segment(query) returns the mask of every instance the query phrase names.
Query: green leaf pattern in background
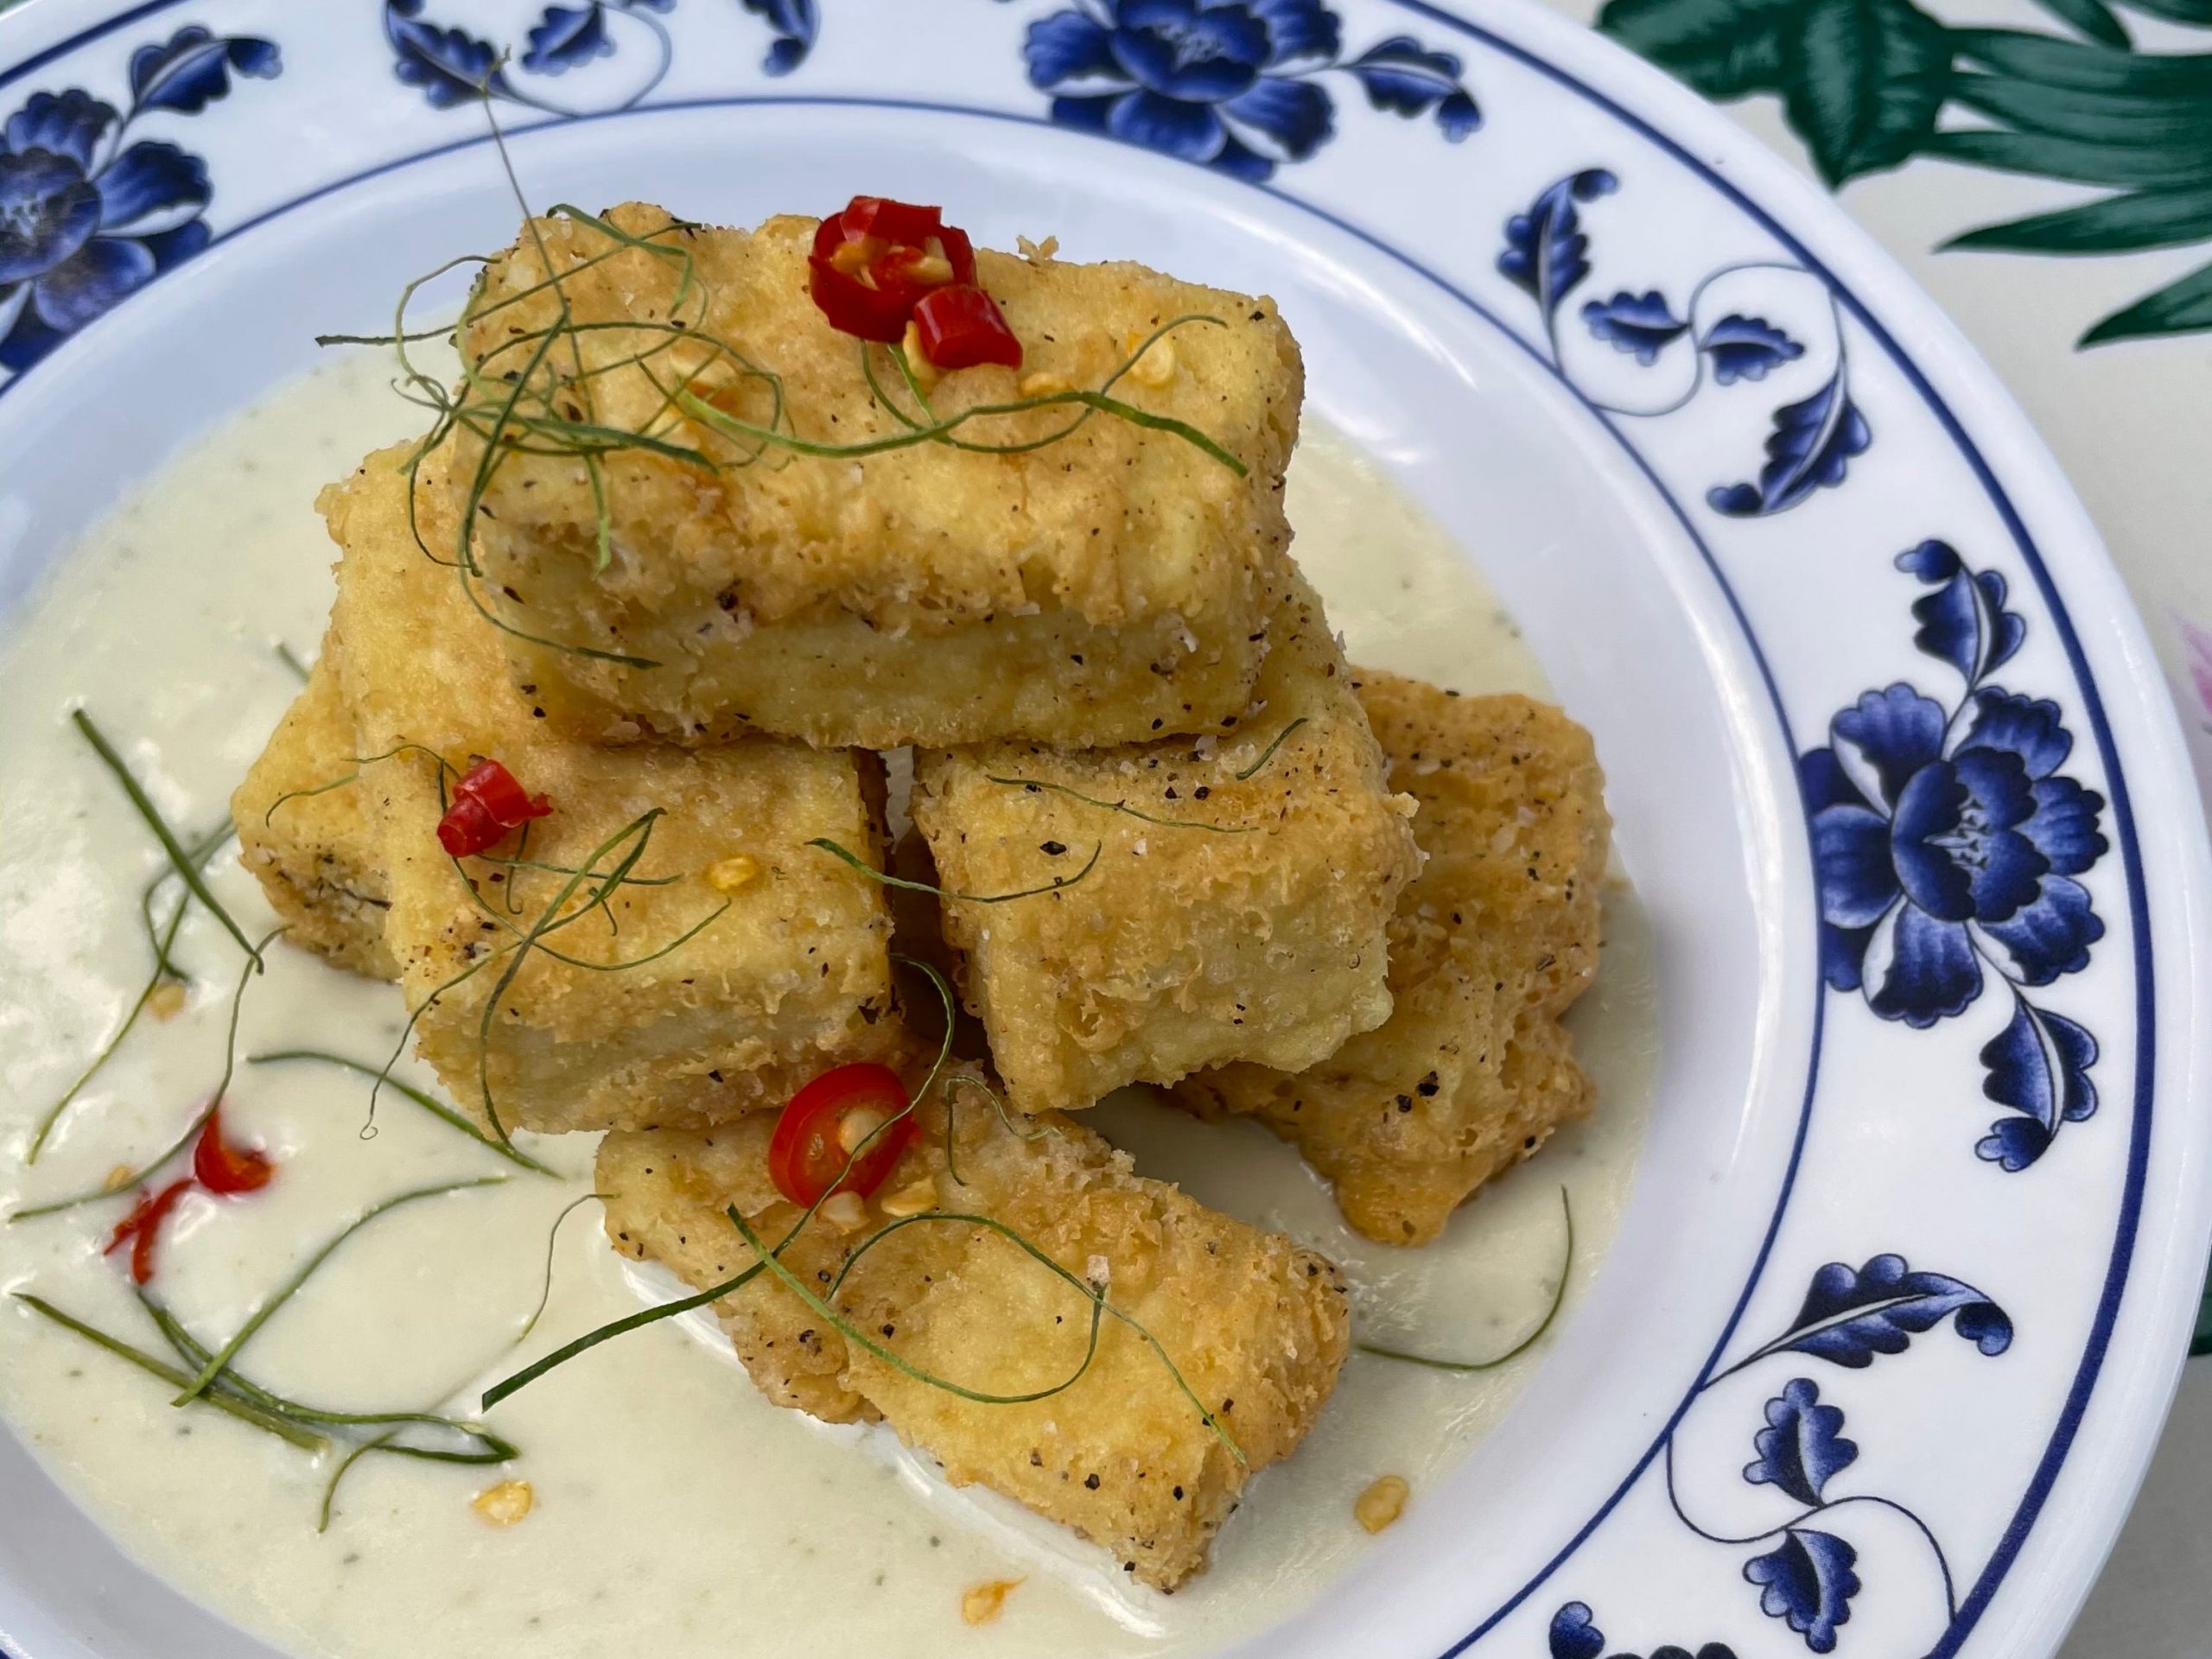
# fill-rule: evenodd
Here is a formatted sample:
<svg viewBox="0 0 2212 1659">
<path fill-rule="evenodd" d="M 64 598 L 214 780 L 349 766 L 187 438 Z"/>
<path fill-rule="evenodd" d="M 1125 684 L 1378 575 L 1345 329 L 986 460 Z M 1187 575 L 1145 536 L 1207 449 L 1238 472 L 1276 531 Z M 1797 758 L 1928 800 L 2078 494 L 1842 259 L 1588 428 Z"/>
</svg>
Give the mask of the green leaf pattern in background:
<svg viewBox="0 0 2212 1659">
<path fill-rule="evenodd" d="M 2122 19 L 2104 0 L 2037 0 L 2080 39 L 2012 29 L 1950 28 L 1909 0 L 1610 0 L 1599 18 L 1599 28 L 1716 100 L 1771 93 L 1830 187 L 1925 156 L 1966 165 L 2101 188 L 2107 194 L 2053 211 L 1967 231 L 1948 247 L 2074 256 L 2118 253 L 2212 242 L 2212 55 L 2137 51 Z M 2093 325 L 2080 345 L 2212 328 L 2212 264 L 2205 265 Z M 2212 0 L 2127 0 L 2133 10 L 2180 25 L 2212 29 Z"/>
</svg>

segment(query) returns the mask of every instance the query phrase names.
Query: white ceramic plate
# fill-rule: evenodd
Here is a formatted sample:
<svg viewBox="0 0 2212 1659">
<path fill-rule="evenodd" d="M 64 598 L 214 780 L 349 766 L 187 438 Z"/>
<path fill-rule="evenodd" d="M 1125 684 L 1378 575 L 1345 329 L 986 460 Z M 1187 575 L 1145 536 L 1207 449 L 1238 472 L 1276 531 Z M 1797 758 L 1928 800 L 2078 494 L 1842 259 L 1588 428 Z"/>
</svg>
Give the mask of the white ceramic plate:
<svg viewBox="0 0 2212 1659">
<path fill-rule="evenodd" d="M 525 184 L 543 200 L 648 196 L 736 223 L 866 190 L 950 203 L 982 239 L 1055 232 L 1073 257 L 1123 256 L 1279 298 L 1308 350 L 1314 407 L 1379 455 L 1477 558 L 1524 624 L 1564 702 L 1597 733 L 1624 855 L 1661 938 L 1665 1057 L 1635 1197 L 1608 1265 L 1509 1421 L 1314 1612 L 1255 1648 L 1272 1655 L 1494 1656 L 2048 1654 L 2093 1578 L 2156 1437 L 2206 1256 L 2207 871 L 2202 827 L 2173 720 L 2125 594 L 2052 461 L 1961 338 L 1840 215 L 1714 113 L 1599 41 L 1518 0 L 1451 8 L 1397 0 L 28 0 L 0 25 L 0 603 L 11 607 L 92 518 L 180 442 L 308 365 L 316 327 L 384 315 L 397 283 L 459 247 L 498 245 L 514 214 L 465 89 L 491 69 Z M 130 1563 L 0 1437 L 0 1640 L 21 1659 L 264 1652 Z"/>
</svg>

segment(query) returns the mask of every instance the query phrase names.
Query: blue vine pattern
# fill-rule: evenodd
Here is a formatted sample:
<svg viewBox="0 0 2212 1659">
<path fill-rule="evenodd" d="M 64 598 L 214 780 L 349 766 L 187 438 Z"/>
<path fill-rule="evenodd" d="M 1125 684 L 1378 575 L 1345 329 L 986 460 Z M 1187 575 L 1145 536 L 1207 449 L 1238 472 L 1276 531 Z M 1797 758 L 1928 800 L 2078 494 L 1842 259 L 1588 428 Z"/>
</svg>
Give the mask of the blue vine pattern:
<svg viewBox="0 0 2212 1659">
<path fill-rule="evenodd" d="M 136 48 L 128 64 L 129 105 L 124 111 L 79 88 L 35 92 L 0 125 L 0 369 L 18 375 L 141 287 L 204 249 L 213 238 L 204 218 L 214 190 L 204 160 L 169 142 L 133 136 L 143 122 L 161 116 L 194 117 L 228 95 L 237 77 L 270 79 L 281 73 L 281 54 L 274 42 L 251 35 L 219 35 L 195 24 Z"/>
<path fill-rule="evenodd" d="M 1660 290 L 1618 291 L 1609 299 L 1592 299 L 1580 308 L 1589 334 L 1649 369 L 1681 340 L 1691 346 L 1691 376 L 1686 390 L 1660 406 L 1637 408 L 1591 399 L 1607 413 L 1646 419 L 1672 414 L 1697 397 L 1708 374 L 1719 386 L 1764 379 L 1769 372 L 1804 356 L 1805 346 L 1763 317 L 1732 310 L 1701 324 L 1700 302 L 1715 282 L 1745 272 L 1775 270 L 1811 278 L 1796 265 L 1760 262 L 1729 265 L 1700 281 L 1679 315 Z M 1842 484 L 1851 461 L 1871 447 L 1872 431 L 1849 395 L 1847 349 L 1832 295 L 1827 307 L 1835 345 L 1834 369 L 1817 391 L 1775 410 L 1764 464 L 1756 480 L 1715 486 L 1706 493 L 1708 505 L 1723 515 L 1741 518 L 1769 516 L 1798 506 L 1819 489 Z M 1526 210 L 1508 219 L 1497 269 L 1537 304 L 1554 367 L 1567 372 L 1560 351 L 1559 315 L 1564 303 L 1591 273 L 1580 210 L 1619 188 L 1615 173 L 1590 168 L 1561 178 L 1542 190 Z"/>
<path fill-rule="evenodd" d="M 1758 1593 L 1759 1611 L 1785 1624 L 1816 1656 L 1832 1652 L 1862 1586 L 1856 1548 L 1834 1529 L 1836 1514 L 1853 1505 L 1883 1509 L 1910 1522 L 1925 1542 L 1941 1573 L 1949 1617 L 1957 1617 L 1957 1593 L 1948 1559 L 1933 1532 L 1913 1510 L 1887 1497 L 1866 1493 L 1830 1494 L 1830 1484 L 1856 1463 L 1860 1448 L 1844 1434 L 1843 1408 L 1824 1400 L 1814 1378 L 1796 1375 L 1764 1402 L 1763 1424 L 1750 1437 L 1754 1457 L 1741 1471 L 1746 1484 L 1771 1486 L 1798 1507 L 1786 1521 L 1748 1535 L 1730 1536 L 1700 1525 L 1685 1509 L 1676 1484 L 1674 1430 L 1665 1439 L 1663 1468 L 1669 1503 L 1681 1523 L 1706 1542 L 1733 1549 L 1769 1546 L 1743 1562 L 1741 1575 Z M 2011 1345 L 2014 1327 L 2002 1308 L 1974 1286 L 1943 1274 L 1912 1269 L 1902 1256 L 1885 1253 L 1856 1268 L 1830 1262 L 1814 1274 L 1800 1308 L 1783 1332 L 1702 1382 L 1698 1396 L 1727 1379 L 1785 1354 L 1817 1359 L 1847 1370 L 1865 1370 L 1879 1357 L 1905 1352 L 1913 1338 L 1945 1323 L 1986 1357 L 2004 1354 Z M 1599 1659 L 1606 1643 L 1586 1602 L 1568 1602 L 1556 1611 L 1548 1630 L 1551 1659 Z M 1735 1659 L 1726 1645 L 1707 1643 L 1694 1659 Z M 1655 1649 L 1649 1659 L 1693 1659 L 1684 1649 Z"/>
<path fill-rule="evenodd" d="M 1052 94 L 1051 118 L 1057 124 L 1112 137 L 1216 168 L 1248 182 L 1266 182 L 1282 164 L 1309 159 L 1335 136 L 1336 103 L 1321 77 L 1337 73 L 1357 83 L 1372 107 L 1410 119 L 1429 116 L 1448 141 L 1459 143 L 1481 124 L 1480 109 L 1464 84 L 1463 61 L 1453 53 L 1427 48 L 1412 35 L 1394 35 L 1347 58 L 1338 16 L 1316 0 L 1080 0 L 1031 22 L 1024 57 L 1032 86 Z"/>
<path fill-rule="evenodd" d="M 1835 990 L 1859 991 L 1876 1015 L 1921 1030 L 1967 1012 L 1993 975 L 2012 998 L 2011 1020 L 1980 1051 L 1985 1096 L 2009 1111 L 1975 1147 L 1980 1158 L 2016 1173 L 2041 1159 L 2064 1124 L 2089 1119 L 2099 1103 L 2091 1072 L 2099 1048 L 2090 1031 L 2033 1001 L 2027 993 L 2085 969 L 2105 928 L 2079 878 L 2108 849 L 2099 824 L 2105 800 L 2060 771 L 2073 746 L 2056 703 L 2002 690 L 1988 677 L 2017 653 L 2027 633 L 1999 572 L 1970 570 L 1949 545 L 1931 539 L 1898 556 L 1896 564 L 1930 589 L 1913 605 L 1917 649 L 1955 671 L 1962 690 L 1947 702 L 1901 682 L 1865 695 L 1831 721 L 1829 743 L 1802 756 L 1799 767 L 1818 869 L 1823 975 Z"/>
<path fill-rule="evenodd" d="M 662 83 L 673 62 L 673 42 L 660 17 L 672 11 L 677 0 L 587 0 L 582 4 L 549 4 L 520 41 L 497 42 L 428 16 L 425 0 L 383 0 L 383 27 L 397 79 L 440 110 L 474 103 L 484 96 L 563 118 L 635 107 Z M 804 61 L 819 36 L 818 0 L 736 0 L 745 11 L 763 20 L 772 35 L 761 68 L 771 76 L 786 75 Z M 620 57 L 632 45 L 648 48 L 656 54 L 646 73 L 613 99 L 582 105 L 556 98 L 544 83 L 603 59 Z"/>
</svg>

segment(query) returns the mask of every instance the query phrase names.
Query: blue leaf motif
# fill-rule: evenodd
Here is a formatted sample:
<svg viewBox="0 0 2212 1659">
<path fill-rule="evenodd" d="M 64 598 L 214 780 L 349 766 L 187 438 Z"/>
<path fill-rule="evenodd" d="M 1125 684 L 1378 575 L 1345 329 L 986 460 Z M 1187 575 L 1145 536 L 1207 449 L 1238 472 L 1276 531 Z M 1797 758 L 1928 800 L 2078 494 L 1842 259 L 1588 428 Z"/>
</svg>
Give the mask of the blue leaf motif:
<svg viewBox="0 0 2212 1659">
<path fill-rule="evenodd" d="M 1823 1503 L 1826 1481 L 1857 1459 L 1857 1443 L 1840 1436 L 1845 1414 L 1837 1408 L 1820 1403 L 1819 1388 L 1811 1379 L 1797 1378 L 1787 1382 L 1781 1395 L 1768 1400 L 1764 1409 L 1768 1427 L 1755 1433 L 1753 1444 L 1758 1457 L 1744 1469 L 1744 1478 L 1751 1484 L 1771 1484 L 1808 1508 Z"/>
<path fill-rule="evenodd" d="M 1588 275 L 1586 236 L 1580 232 L 1577 204 L 1592 202 L 1618 188 L 1618 178 L 1608 171 L 1592 168 L 1576 173 L 1549 186 L 1535 199 L 1526 213 L 1511 216 L 1504 229 L 1506 246 L 1497 260 L 1497 269 L 1510 282 L 1536 300 L 1548 321 L 1568 293 Z"/>
<path fill-rule="evenodd" d="M 1452 142 L 1459 142 L 1479 126 L 1481 118 L 1478 106 L 1461 84 L 1462 62 L 1454 54 L 1425 49 L 1413 37 L 1402 35 L 1387 39 L 1340 66 L 1359 80 L 1372 106 L 1413 118 L 1434 110 L 1440 127 Z"/>
<path fill-rule="evenodd" d="M 1811 397 L 1777 410 L 1765 449 L 1768 458 L 1756 486 L 1748 482 L 1714 487 L 1707 493 L 1708 504 L 1716 511 L 1733 518 L 1778 513 L 1799 504 L 1818 488 L 1842 483 L 1849 460 L 1867 450 L 1872 433 L 1849 397 L 1843 368 L 1840 364 L 1835 375 Z"/>
<path fill-rule="evenodd" d="M 486 94 L 511 98 L 512 90 L 498 65 L 499 52 L 486 40 L 422 18 L 424 0 L 385 0 L 384 18 L 386 37 L 395 54 L 395 74 L 403 84 L 419 89 L 434 108 L 445 109 L 477 100 Z"/>
<path fill-rule="evenodd" d="M 1887 1253 L 1872 1257 L 1857 1270 L 1842 1262 L 1829 1262 L 1816 1271 L 1803 1302 L 1787 1332 L 1754 1353 L 1753 1359 L 1783 1351 L 1803 1352 L 1853 1370 L 1870 1365 L 1875 1356 L 1904 1352 L 1911 1338 L 1950 1318 L 1959 1336 L 1974 1342 L 1986 1357 L 2003 1353 L 2009 1346 L 2013 1331 L 2008 1316 L 1984 1294 L 1965 1282 L 1938 1273 L 1910 1270 L 1904 1257 Z"/>
<path fill-rule="evenodd" d="M 1655 289 L 1638 296 L 1624 290 L 1607 300 L 1586 302 L 1580 314 L 1593 336 L 1611 344 L 1619 352 L 1633 354 L 1640 365 L 1648 366 L 1654 363 L 1663 348 L 1688 330 L 1688 321 L 1675 318 L 1662 295 Z"/>
<path fill-rule="evenodd" d="M 819 19 L 817 0 L 740 0 L 744 10 L 766 21 L 777 35 L 763 60 L 764 72 L 772 76 L 786 75 L 804 62 L 818 38 Z"/>
<path fill-rule="evenodd" d="M 1998 1121 L 1976 1147 L 1977 1155 L 2014 1173 L 2033 1163 L 2048 1147 L 2063 1122 L 2081 1122 L 2094 1115 L 2098 1104 L 2096 1088 L 2088 1074 L 2100 1051 L 2094 1035 L 2077 1023 L 2037 1007 L 2015 992 L 2015 1013 L 2005 1030 L 1981 1049 L 1985 1096 L 2023 1116 Z"/>
<path fill-rule="evenodd" d="M 1838 1627 L 1849 1620 L 1849 1601 L 1862 1587 L 1853 1569 L 1857 1551 L 1845 1541 L 1824 1531 L 1787 1529 L 1780 1547 L 1745 1564 L 1745 1580 L 1763 1588 L 1760 1607 L 1768 1616 L 1783 1619 L 1802 1637 L 1812 1653 L 1825 1654 L 1834 1649 Z"/>
<path fill-rule="evenodd" d="M 1605 1635 L 1594 1624 L 1592 1611 L 1586 1604 L 1577 1601 L 1565 1604 L 1555 1612 L 1549 1626 L 1548 1636 L 1550 1659 L 1599 1659 L 1605 1646 Z"/>
<path fill-rule="evenodd" d="M 145 44 L 132 54 L 129 73 L 135 111 L 161 110 L 194 115 L 229 93 L 232 73 L 261 79 L 271 79 L 281 73 L 281 51 L 271 41 L 251 36 L 216 36 L 203 26 L 193 25 L 180 29 L 164 44 Z"/>
<path fill-rule="evenodd" d="M 1914 644 L 1923 652 L 1948 663 L 1973 687 L 2018 651 L 2027 632 L 2024 618 L 2005 607 L 2009 588 L 1999 571 L 1969 572 L 1954 550 L 1942 541 L 1929 540 L 1897 556 L 1897 567 L 1938 589 L 1916 601 L 1911 610 L 1919 625 Z"/>
<path fill-rule="evenodd" d="M 1781 329 L 1759 318 L 1731 314 L 1719 319 L 1706 334 L 1699 344 L 1711 361 L 1715 381 L 1723 387 L 1741 379 L 1762 380 L 1769 370 L 1802 356 L 1804 348 Z"/>
<path fill-rule="evenodd" d="M 595 3 L 581 7 L 550 6 L 528 34 L 528 47 L 521 60 L 525 68 L 537 73 L 557 74 L 604 55 L 610 55 L 616 50 L 606 28 L 604 6 Z"/>
</svg>

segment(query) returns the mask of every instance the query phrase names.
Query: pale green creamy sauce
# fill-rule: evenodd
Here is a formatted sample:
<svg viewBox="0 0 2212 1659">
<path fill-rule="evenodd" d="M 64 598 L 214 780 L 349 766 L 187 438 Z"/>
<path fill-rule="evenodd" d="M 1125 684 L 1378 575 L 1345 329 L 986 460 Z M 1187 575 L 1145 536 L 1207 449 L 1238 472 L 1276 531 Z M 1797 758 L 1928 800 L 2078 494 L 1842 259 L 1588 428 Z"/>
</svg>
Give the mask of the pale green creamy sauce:
<svg viewBox="0 0 2212 1659">
<path fill-rule="evenodd" d="M 1376 1475 L 1406 1476 L 1413 1501 L 1504 1413 L 1536 1361 L 1457 1377 L 1357 1355 L 1305 1447 L 1254 1479 L 1205 1577 L 1171 1599 L 1131 1586 L 1103 1553 L 988 1494 L 952 1491 L 887 1433 L 827 1428 L 760 1400 L 702 1314 L 605 1344 L 500 1407 L 492 1421 L 525 1455 L 503 1471 L 371 1459 L 353 1470 L 327 1535 L 313 1525 L 327 1464 L 205 1408 L 173 1409 L 162 1385 L 10 1302 L 0 1303 L 0 1411 L 69 1491 L 154 1570 L 282 1648 L 350 1659 L 454 1659 L 532 1649 L 687 1659 L 744 1649 L 839 1656 L 1200 1653 L 1281 1618 L 1380 1547 L 1353 1522 L 1352 1499 Z M 162 856 L 64 716 L 84 702 L 188 836 L 221 823 L 230 792 L 298 686 L 274 647 L 314 652 L 331 597 L 331 546 L 310 505 L 317 486 L 409 426 L 368 355 L 327 366 L 196 445 L 91 534 L 10 629 L 0 668 L 0 1211 L 89 1187 L 173 1140 L 218 1078 L 238 948 L 196 911 L 179 950 L 195 978 L 186 1010 L 142 1027 L 77 1103 L 35 1169 L 20 1161 L 31 1127 L 119 1021 L 148 969 L 137 897 Z M 226 1338 L 306 1253 L 375 1198 L 445 1179 L 509 1173 L 505 1185 L 410 1206 L 360 1236 L 263 1330 L 242 1363 L 266 1386 L 331 1408 L 470 1409 L 482 1383 L 668 1287 L 624 1274 L 587 1204 L 558 1236 L 552 1300 L 534 1338 L 513 1343 L 538 1294 L 550 1223 L 589 1183 L 591 1139 L 524 1140 L 569 1179 L 519 1173 L 396 1096 L 363 1138 L 365 1084 L 315 1067 L 241 1065 L 224 1111 L 234 1138 L 264 1144 L 281 1164 L 274 1185 L 247 1201 L 188 1197 L 164 1236 L 159 1291 L 203 1338 Z M 1626 887 L 1611 884 L 1602 974 L 1573 1018 L 1600 1109 L 1467 1207 L 1437 1247 L 1399 1252 L 1354 1236 L 1294 1154 L 1250 1123 L 1213 1128 L 1129 1095 L 1090 1115 L 1150 1175 L 1179 1179 L 1204 1201 L 1319 1248 L 1346 1267 L 1366 1339 L 1474 1357 L 1509 1346 L 1547 1306 L 1560 1255 L 1560 1186 L 1574 1197 L 1577 1287 L 1594 1274 L 1625 1198 L 1656 1057 L 1650 942 Z M 1436 526 L 1339 437 L 1310 430 L 1289 487 L 1299 554 L 1355 658 L 1474 690 L 1542 688 L 1541 674 L 1488 589 Z M 239 1054 L 307 1045 L 378 1062 L 399 1038 L 398 997 L 279 945 L 245 1001 Z M 161 1346 L 102 1244 L 124 1206 L 119 1199 L 0 1229 L 0 1289 L 35 1292 L 150 1349 Z M 495 1529 L 470 1509 L 472 1495 L 508 1476 L 531 1481 L 537 1504 L 520 1525 Z M 270 925 L 257 889 L 226 852 L 211 869 L 215 890 L 251 930 Z M 963 1588 L 985 1579 L 1021 1579 L 994 1624 L 963 1624 Z"/>
</svg>

